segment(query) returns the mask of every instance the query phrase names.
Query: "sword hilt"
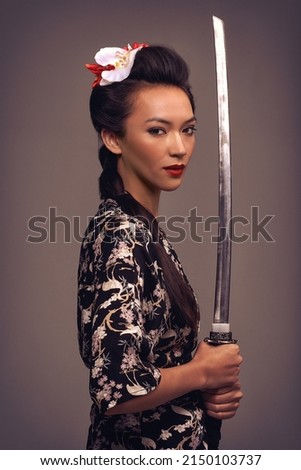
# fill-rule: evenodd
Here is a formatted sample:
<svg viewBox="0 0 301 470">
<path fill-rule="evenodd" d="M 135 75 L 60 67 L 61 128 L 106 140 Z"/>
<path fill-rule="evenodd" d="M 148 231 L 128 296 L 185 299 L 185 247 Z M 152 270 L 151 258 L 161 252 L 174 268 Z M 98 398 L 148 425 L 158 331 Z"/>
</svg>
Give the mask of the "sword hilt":
<svg viewBox="0 0 301 470">
<path fill-rule="evenodd" d="M 210 335 L 203 340 L 208 343 L 213 345 L 232 344 L 236 344 L 237 340 L 232 338 L 232 332 L 222 332 L 210 331 Z"/>
<path fill-rule="evenodd" d="M 210 344 L 214 345 L 229 344 L 233 344 L 237 343 L 237 340 L 232 338 L 232 333 L 230 330 L 230 324 L 228 323 L 222 323 L 214 322 L 212 325 L 212 330 L 210 331 L 210 335 L 204 340 Z"/>
</svg>

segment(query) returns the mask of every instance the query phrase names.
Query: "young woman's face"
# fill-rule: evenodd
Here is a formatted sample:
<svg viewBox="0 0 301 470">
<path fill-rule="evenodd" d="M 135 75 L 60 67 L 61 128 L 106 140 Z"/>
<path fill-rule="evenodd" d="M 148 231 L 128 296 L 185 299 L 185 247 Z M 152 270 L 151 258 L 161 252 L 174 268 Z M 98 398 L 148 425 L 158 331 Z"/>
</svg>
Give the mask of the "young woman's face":
<svg viewBox="0 0 301 470">
<path fill-rule="evenodd" d="M 184 91 L 177 87 L 157 85 L 149 87 L 145 87 L 137 93 L 130 116 L 125 121 L 125 136 L 118 139 L 121 153 L 118 158 L 118 170 L 123 180 L 125 188 L 135 198 L 142 203 L 150 197 L 157 197 L 161 190 L 170 191 L 177 189 L 180 185 L 195 146 L 195 128 L 196 120 L 189 100 Z"/>
</svg>

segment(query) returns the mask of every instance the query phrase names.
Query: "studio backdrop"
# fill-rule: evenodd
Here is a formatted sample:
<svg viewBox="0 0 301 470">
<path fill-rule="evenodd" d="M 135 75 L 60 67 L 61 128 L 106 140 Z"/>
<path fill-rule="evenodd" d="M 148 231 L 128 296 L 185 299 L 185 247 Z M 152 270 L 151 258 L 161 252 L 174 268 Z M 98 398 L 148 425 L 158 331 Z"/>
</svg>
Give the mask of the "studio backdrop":
<svg viewBox="0 0 301 470">
<path fill-rule="evenodd" d="M 217 112 L 212 14 L 223 18 L 226 28 L 233 174 L 233 214 L 235 218 L 235 239 L 233 243 L 233 269 L 231 291 L 231 324 L 234 336 L 238 338 L 244 360 L 241 375 L 244 397 L 236 417 L 223 423 L 222 449 L 300 449 L 301 436 L 300 319 L 300 176 L 300 4 L 299 0 L 150 0 L 110 0 L 1 0 L 0 31 L 1 57 L 1 156 L 0 160 L 1 248 L 1 404 L 0 449 L 85 449 L 89 419 L 88 371 L 79 358 L 76 327 L 77 266 L 81 239 L 88 220 L 97 211 L 99 165 L 97 157 L 98 140 L 90 121 L 88 105 L 93 77 L 83 65 L 93 62 L 95 52 L 103 46 L 123 46 L 134 41 L 168 45 L 176 49 L 189 64 L 198 120 L 197 146 L 183 185 L 178 191 L 164 194 L 160 213 L 200 303 L 202 315 L 202 338 L 208 335 L 213 310 L 216 255 L 216 228 L 218 176 Z"/>
</svg>

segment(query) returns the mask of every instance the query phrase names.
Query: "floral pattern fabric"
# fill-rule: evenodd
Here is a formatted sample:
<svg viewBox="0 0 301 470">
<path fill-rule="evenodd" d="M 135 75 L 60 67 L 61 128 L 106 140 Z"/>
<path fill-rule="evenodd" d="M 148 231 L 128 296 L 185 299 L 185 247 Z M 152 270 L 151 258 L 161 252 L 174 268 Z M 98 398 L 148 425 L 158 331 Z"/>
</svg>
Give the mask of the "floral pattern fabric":
<svg viewBox="0 0 301 470">
<path fill-rule="evenodd" d="M 108 416 L 104 413 L 116 405 L 146 394 L 155 389 L 160 381 L 160 369 L 184 364 L 190 360 L 197 343 L 197 334 L 188 326 L 181 325 L 172 310 L 164 282 L 164 276 L 154 254 L 152 236 L 144 222 L 123 212 L 116 201 L 109 199 L 101 201 L 98 212 L 89 224 L 81 247 L 78 277 L 78 330 L 81 357 L 90 371 L 90 394 L 92 399 L 91 418 L 87 449 L 206 449 L 204 440 L 204 414 L 200 392 L 192 392 L 153 409 L 141 412 Z M 177 256 L 164 234 L 161 230 L 159 240 L 187 281 Z"/>
</svg>

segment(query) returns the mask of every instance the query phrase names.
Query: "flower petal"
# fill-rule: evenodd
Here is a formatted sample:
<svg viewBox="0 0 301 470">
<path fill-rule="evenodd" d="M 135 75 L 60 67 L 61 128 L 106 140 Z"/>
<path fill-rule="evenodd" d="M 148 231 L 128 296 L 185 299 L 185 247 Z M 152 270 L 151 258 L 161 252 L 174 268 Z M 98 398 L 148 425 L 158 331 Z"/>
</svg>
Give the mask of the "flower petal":
<svg viewBox="0 0 301 470">
<path fill-rule="evenodd" d="M 130 74 L 135 58 L 137 52 L 144 47 L 148 47 L 148 44 L 138 43 L 134 43 L 123 48 L 115 47 L 109 47 L 101 48 L 95 55 L 96 64 L 92 65 L 87 63 L 86 67 L 97 76 L 96 77 L 92 86 L 94 87 L 98 85 L 105 86 L 115 82 L 120 82 L 127 78 Z"/>
<path fill-rule="evenodd" d="M 114 82 L 119 82 L 123 80 L 129 76 L 131 69 L 132 68 L 126 67 L 122 68 L 118 68 L 113 71 L 105 71 L 102 73 L 102 77 L 107 84 L 110 84 Z"/>
<path fill-rule="evenodd" d="M 104 83 L 100 82 L 100 85 L 106 85 L 114 82 L 118 82 L 122 81 L 128 77 L 131 71 L 135 58 L 136 54 L 143 46 L 126 52 L 123 49 L 123 55 L 125 59 L 123 63 L 118 64 L 114 61 L 115 68 L 114 70 L 106 71 L 102 72 L 102 78 L 104 79 Z"/>
<path fill-rule="evenodd" d="M 110 65 L 111 64 L 104 66 L 97 64 L 85 64 L 86 68 L 96 75 L 96 77 L 92 85 L 93 88 L 99 84 L 101 80 L 102 74 L 104 70 L 110 70 L 114 69 L 114 66 Z"/>
<path fill-rule="evenodd" d="M 118 53 L 122 54 L 125 51 L 121 48 L 117 47 L 107 47 L 105 48 L 101 48 L 96 54 L 94 58 L 97 63 L 101 65 L 106 65 L 110 64 L 114 65 L 115 64 Z"/>
</svg>

